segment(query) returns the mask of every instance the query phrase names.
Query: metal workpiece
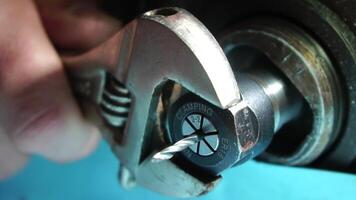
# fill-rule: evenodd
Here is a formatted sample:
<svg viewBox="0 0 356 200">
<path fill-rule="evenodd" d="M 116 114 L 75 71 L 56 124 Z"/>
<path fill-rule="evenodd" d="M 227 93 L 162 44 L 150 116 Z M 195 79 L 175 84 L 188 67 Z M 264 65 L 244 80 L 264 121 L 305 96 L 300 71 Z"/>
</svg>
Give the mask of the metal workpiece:
<svg viewBox="0 0 356 200">
<path fill-rule="evenodd" d="M 239 136 L 240 146 L 240 151 L 243 152 L 245 157 L 249 158 L 253 158 L 258 155 L 265 150 L 270 143 L 272 139 L 275 132 L 275 127 L 280 126 L 276 120 L 275 115 L 276 110 L 274 109 L 271 97 L 265 92 L 259 83 L 252 79 L 246 74 L 240 74 L 238 81 L 243 99 L 250 111 L 250 112 L 246 114 L 252 113 L 255 119 L 253 120 L 252 116 L 248 119 L 246 119 L 245 115 L 241 116 L 240 112 L 235 112 L 235 121 L 236 131 Z M 243 109 L 243 114 L 247 113 Z M 248 126 L 249 129 L 246 129 L 245 126 Z M 244 122 L 249 119 L 248 123 Z M 232 111 L 234 109 L 229 109 Z"/>
<path fill-rule="evenodd" d="M 120 179 L 123 185 L 129 187 L 134 183 L 167 195 L 181 197 L 197 196 L 213 189 L 222 171 L 256 156 L 266 149 L 276 130 L 293 117 L 285 117 L 289 106 L 284 94 L 285 86 L 273 92 L 267 89 L 274 84 L 284 85 L 281 81 L 255 74 L 256 81 L 246 75 L 236 76 L 220 46 L 206 28 L 195 18 L 184 10 L 173 8 L 164 8 L 159 10 L 150 11 L 127 25 L 118 33 L 102 45 L 81 57 L 67 60 L 72 66 L 76 66 L 71 73 L 75 80 L 85 80 L 95 86 L 86 92 L 88 100 L 97 105 L 102 120 L 98 123 L 122 165 Z M 181 86 L 188 94 L 182 96 L 166 110 L 166 130 L 159 128 L 163 123 L 158 113 L 163 90 L 169 81 Z M 85 77 L 81 70 L 85 64 L 89 65 L 89 70 L 94 76 Z M 180 186 L 177 188 L 177 180 L 173 177 L 179 177 Z M 239 89 L 236 77 L 239 82 L 243 89 Z M 153 158 L 162 162 L 152 162 Z M 177 154 L 176 159 L 168 160 Z M 168 138 L 161 141 L 160 136 Z M 104 126 L 109 123 L 110 129 Z"/>
<path fill-rule="evenodd" d="M 266 161 L 291 165 L 304 165 L 315 161 L 335 140 L 339 132 L 344 110 L 340 82 L 332 65 L 321 45 L 304 31 L 288 22 L 275 18 L 256 19 L 240 23 L 221 36 L 220 45 L 202 23 L 185 10 L 177 8 L 162 8 L 147 12 L 129 23 L 104 43 L 84 54 L 76 57 L 64 57 L 64 63 L 69 66 L 71 83 L 85 114 L 92 117 L 94 123 L 100 127 L 105 138 L 109 142 L 114 153 L 120 160 L 121 167 L 119 178 L 122 185 L 128 188 L 137 184 L 162 194 L 177 197 L 195 197 L 211 191 L 220 180 L 223 171 L 258 156 Z M 272 147 L 281 137 L 294 138 L 295 130 L 291 130 L 291 124 L 302 132 L 296 147 L 287 142 L 281 141 L 290 152 L 273 151 Z"/>
<path fill-rule="evenodd" d="M 129 69 L 124 83 L 130 91 L 134 102 L 131 109 L 124 137 L 125 142 L 113 147 L 114 152 L 118 154 L 121 162 L 134 173 L 137 183 L 158 192 L 169 195 L 190 196 L 197 196 L 205 191 L 191 191 L 191 188 L 205 188 L 210 182 L 206 183 L 189 178 L 190 174 L 177 167 L 170 167 L 173 165 L 167 165 L 168 169 L 163 170 L 155 166 L 165 163 L 152 163 L 150 153 L 158 149 L 149 141 L 156 133 L 152 131 L 156 125 L 156 110 L 162 86 L 169 80 L 178 83 L 188 90 L 200 96 L 219 108 L 225 108 L 240 100 L 239 90 L 230 66 L 220 46 L 206 28 L 195 18 L 184 10 L 169 8 L 165 8 L 160 10 L 150 11 L 137 20 L 134 40 L 130 49 L 130 60 L 128 66 L 117 66 Z M 169 178 L 172 174 L 180 175 L 190 182 L 184 180 L 184 187 L 177 187 L 176 180 Z M 152 179 L 152 174 L 160 174 L 158 178 Z"/>
<path fill-rule="evenodd" d="M 308 35 L 311 40 L 310 44 L 317 43 L 318 48 L 327 54 L 326 59 L 330 60 L 332 64 L 316 64 L 316 66 L 324 65 L 322 72 L 330 67 L 333 74 L 338 80 L 335 85 L 338 89 L 333 89 L 332 94 L 339 89 L 341 95 L 331 102 L 330 107 L 336 108 L 330 113 L 337 113 L 337 109 L 341 109 L 341 113 L 335 115 L 335 119 L 339 117 L 341 124 L 341 129 L 336 128 L 338 122 L 330 122 L 335 128 L 336 140 L 333 140 L 334 134 L 324 136 L 331 138 L 325 140 L 315 135 L 306 139 L 309 133 L 317 133 L 311 131 L 312 126 L 316 127 L 313 118 L 313 111 L 302 118 L 294 130 L 290 129 L 286 130 L 282 128 L 276 136 L 267 151 L 273 158 L 266 156 L 263 161 L 291 165 L 304 165 L 327 169 L 345 171 L 355 171 L 356 148 L 354 148 L 356 141 L 355 130 L 356 126 L 356 27 L 354 23 L 356 18 L 355 6 L 356 1 L 352 0 L 259 0 L 244 1 L 240 0 L 228 0 L 212 1 L 208 3 L 204 0 L 183 0 L 177 1 L 171 0 L 145 2 L 144 8 L 149 9 L 172 5 L 182 7 L 188 10 L 201 20 L 215 36 L 223 36 L 239 30 L 245 29 L 247 25 L 255 26 L 256 19 L 266 19 L 270 22 L 268 27 L 272 29 L 279 29 L 281 37 L 279 41 L 285 41 L 286 46 L 271 42 L 271 47 L 266 46 L 261 52 L 265 52 L 275 59 L 275 64 L 287 56 L 282 50 L 292 49 L 295 45 L 288 46 L 290 40 L 285 38 L 292 37 L 297 33 L 290 29 L 290 24 L 296 25 L 303 35 Z M 300 52 L 301 58 L 305 56 L 312 67 L 314 63 L 309 61 L 315 58 L 315 62 L 320 62 L 320 57 L 314 57 L 319 54 L 305 54 L 299 46 L 295 52 Z M 232 56 L 240 62 L 244 62 L 251 58 L 251 54 L 244 54 L 244 56 Z M 281 19 L 287 21 L 289 25 L 285 26 L 280 26 Z M 251 34 L 251 40 L 258 43 L 255 38 L 256 34 Z M 295 62 L 286 62 L 285 65 L 289 64 L 295 68 Z M 321 91 L 328 92 L 320 87 L 320 91 L 315 93 L 317 97 Z M 266 34 L 276 35 L 264 28 Z M 241 44 L 246 40 L 242 40 L 233 42 L 237 44 Z M 319 146 L 315 144 L 320 140 L 324 144 Z M 314 83 L 311 80 L 305 79 L 305 83 Z M 248 41 L 244 47 L 252 46 Z M 301 44 L 305 47 L 305 41 L 301 40 Z M 333 81 L 325 81 L 327 86 Z M 303 146 L 306 152 L 305 157 L 302 150 Z M 300 41 L 295 37 L 294 43 Z M 328 75 L 328 80 L 334 79 Z M 310 143 L 305 146 L 301 143 Z M 296 76 L 303 80 L 302 76 Z M 298 135 L 304 135 L 300 139 Z M 233 43 L 229 47 L 234 47 Z M 222 48 L 226 50 L 226 45 Z M 304 131 L 300 129 L 306 127 Z M 250 34 L 246 33 L 246 37 Z"/>
<path fill-rule="evenodd" d="M 163 8 L 148 12 L 129 23 L 111 38 L 96 48 L 80 56 L 74 57 L 68 57 L 63 59 L 67 66 L 71 66 L 70 74 L 75 84 L 77 79 L 98 87 L 88 91 L 89 96 L 96 96 L 97 101 L 92 101 L 88 98 L 80 102 L 91 101 L 91 105 L 98 109 L 84 108 L 85 112 L 95 110 L 90 114 L 102 116 L 101 120 L 94 121 L 98 126 L 103 128 L 103 132 L 125 169 L 125 177 L 132 177 L 138 184 L 150 189 L 170 196 L 187 197 L 197 196 L 211 190 L 216 184 L 212 184 L 220 177 L 211 177 L 209 181 L 195 178 L 189 171 L 185 171 L 173 164 L 170 160 L 158 163 L 151 162 L 151 154 L 157 151 L 162 144 L 152 139 L 163 134 L 156 128 L 159 124 L 156 112 L 163 86 L 169 81 L 173 81 L 217 107 L 225 109 L 241 101 L 239 89 L 230 65 L 218 43 L 208 30 L 198 20 L 185 10 L 177 8 Z M 99 77 L 101 85 L 94 85 L 98 82 L 91 82 L 95 77 L 86 77 L 82 75 L 89 71 L 95 75 L 100 72 L 109 73 L 116 82 L 108 88 L 105 87 L 105 76 Z M 123 100 L 131 104 L 124 129 L 116 128 L 121 122 L 119 118 L 126 115 L 126 108 L 122 106 Z M 127 89 L 130 93 L 129 97 L 124 95 L 123 89 Z M 115 126 L 107 128 L 105 120 Z M 177 187 L 177 181 L 172 176 L 179 178 L 179 187 Z M 117 87 L 121 83 L 125 88 Z M 116 114 L 111 117 L 107 114 Z M 166 167 L 162 171 L 162 166 Z M 129 171 L 130 176 L 126 176 Z"/>
<path fill-rule="evenodd" d="M 298 115 L 302 114 L 303 101 L 304 101 L 303 97 L 297 90 L 292 87 L 290 87 L 290 83 L 284 80 L 283 79 L 281 74 L 274 71 L 259 67 L 259 69 L 255 69 L 251 71 L 247 71 L 244 75 L 256 82 L 263 90 L 266 95 L 267 95 L 269 100 L 271 101 L 274 115 L 274 133 L 278 132 L 283 126 L 292 120 L 297 119 Z M 250 101 L 257 101 L 260 99 L 250 99 Z"/>
<path fill-rule="evenodd" d="M 251 70 L 256 60 L 264 59 L 273 64 L 275 69 L 279 71 L 286 77 L 289 82 L 287 85 L 292 85 L 304 98 L 312 112 L 312 116 L 309 116 L 312 126 L 309 130 L 304 130 L 305 139 L 291 153 L 282 155 L 279 153 L 268 152 L 262 157 L 271 162 L 292 165 L 301 165 L 310 163 L 319 157 L 334 141 L 338 133 L 342 119 L 343 102 L 341 93 L 340 84 L 335 71 L 330 60 L 319 44 L 302 30 L 288 22 L 274 18 L 264 18 L 243 22 L 239 24 L 230 32 L 221 38 L 220 42 L 227 56 L 233 64 L 233 67 L 237 73 L 246 70 Z M 248 55 L 248 59 L 243 59 L 240 55 Z"/>
<path fill-rule="evenodd" d="M 184 94 L 168 107 L 167 124 L 167 135 L 170 145 L 161 151 L 156 155 L 160 155 L 162 160 L 171 158 L 173 153 L 177 153 L 178 165 L 185 163 L 181 166 L 187 170 L 194 167 L 200 169 L 199 175 L 205 174 L 216 175 L 233 166 L 240 164 L 261 154 L 269 145 L 276 131 L 285 124 L 294 119 L 300 114 L 302 97 L 301 95 L 287 96 L 285 83 L 278 76 L 267 71 L 248 73 L 239 73 L 238 82 L 243 100 L 239 103 L 232 106 L 227 109 L 222 109 L 213 105 L 201 98 L 193 94 L 189 93 Z M 163 157 L 168 150 L 170 157 Z M 184 148 L 179 145 L 181 140 L 183 142 Z M 184 141 L 189 140 L 190 144 Z M 191 165 L 186 164 L 187 160 Z M 189 138 L 193 137 L 193 141 Z"/>
<path fill-rule="evenodd" d="M 173 143 L 193 134 L 199 135 L 200 142 L 194 144 L 177 155 L 181 161 L 176 165 L 187 164 L 183 162 L 190 162 L 192 167 L 197 166 L 203 172 L 201 176 L 206 176 L 211 175 L 215 176 L 220 173 L 225 169 L 229 168 L 240 159 L 240 155 L 237 136 L 235 131 L 234 120 L 234 116 L 230 113 L 213 105 L 205 100 L 193 94 L 186 94 L 180 98 L 169 108 L 167 116 L 167 135 L 169 143 Z"/>
</svg>

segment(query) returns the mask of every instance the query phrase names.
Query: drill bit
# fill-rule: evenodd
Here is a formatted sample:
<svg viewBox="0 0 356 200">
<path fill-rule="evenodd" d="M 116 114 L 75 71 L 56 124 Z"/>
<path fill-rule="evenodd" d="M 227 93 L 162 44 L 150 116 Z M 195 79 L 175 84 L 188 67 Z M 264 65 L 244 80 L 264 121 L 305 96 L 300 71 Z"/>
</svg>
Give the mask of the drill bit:
<svg viewBox="0 0 356 200">
<path fill-rule="evenodd" d="M 189 136 L 184 138 L 165 148 L 160 151 L 153 156 L 151 160 L 153 162 L 159 162 L 170 159 L 174 156 L 175 153 L 180 152 L 184 150 L 190 146 L 195 144 L 200 141 L 198 134 L 193 134 Z"/>
</svg>

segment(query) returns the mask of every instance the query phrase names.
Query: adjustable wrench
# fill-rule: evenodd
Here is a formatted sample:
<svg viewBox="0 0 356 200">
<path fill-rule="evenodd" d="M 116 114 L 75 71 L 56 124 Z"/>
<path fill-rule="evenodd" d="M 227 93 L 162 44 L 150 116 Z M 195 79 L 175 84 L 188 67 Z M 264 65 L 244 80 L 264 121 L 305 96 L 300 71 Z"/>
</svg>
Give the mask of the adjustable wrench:
<svg viewBox="0 0 356 200">
<path fill-rule="evenodd" d="M 274 133 L 285 123 L 295 117 L 300 112 L 299 97 L 286 95 L 283 80 L 268 75 L 268 73 L 243 76 L 238 80 L 223 51 L 215 39 L 202 23 L 185 10 L 177 8 L 162 8 L 147 12 L 131 22 L 101 45 L 79 56 L 63 56 L 63 61 L 70 71 L 68 72 L 74 92 L 85 115 L 100 128 L 102 133 L 121 163 L 120 180 L 125 187 L 135 183 L 163 194 L 179 197 L 191 197 L 203 194 L 213 189 L 219 180 L 222 171 L 258 155 L 268 146 Z M 183 149 L 181 153 L 172 159 L 159 162 L 152 162 L 153 156 L 165 147 L 189 136 L 189 134 L 198 134 L 200 139 L 189 148 Z M 271 82 L 280 86 L 274 91 L 279 95 L 267 93 L 263 86 L 268 86 Z M 214 136 L 214 140 L 207 137 Z"/>
</svg>

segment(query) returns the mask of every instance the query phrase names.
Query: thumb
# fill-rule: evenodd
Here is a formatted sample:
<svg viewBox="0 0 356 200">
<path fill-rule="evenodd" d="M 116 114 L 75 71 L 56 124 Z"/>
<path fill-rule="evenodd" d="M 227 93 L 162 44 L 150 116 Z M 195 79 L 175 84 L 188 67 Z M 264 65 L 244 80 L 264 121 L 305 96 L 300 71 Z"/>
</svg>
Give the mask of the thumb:
<svg viewBox="0 0 356 200">
<path fill-rule="evenodd" d="M 79 51 L 85 51 L 97 45 L 107 39 L 122 27 L 121 21 L 113 18 L 98 8 L 97 1 L 93 0 L 67 0 L 53 1 L 43 0 L 38 2 L 38 7 L 42 18 L 43 24 L 49 37 L 56 47 L 62 50 Z"/>
<path fill-rule="evenodd" d="M 80 158 L 91 152 L 96 145 L 99 138 L 98 130 L 84 120 L 72 95 L 60 59 L 48 38 L 42 26 L 36 7 L 32 1 L 22 1 L 4 0 L 0 9 L 0 26 L 12 28 L 4 29 L 0 34 L 0 126 L 9 137 L 15 147 L 24 153 L 36 153 L 57 161 L 68 161 Z M 96 43 L 91 43 L 87 47 L 82 40 L 82 48 L 87 48 Z M 71 42 L 60 42 L 56 44 L 65 46 Z M 63 33 L 61 29 L 56 30 Z M 101 39 L 106 38 L 102 35 Z M 110 31 L 104 32 L 108 34 Z"/>
</svg>

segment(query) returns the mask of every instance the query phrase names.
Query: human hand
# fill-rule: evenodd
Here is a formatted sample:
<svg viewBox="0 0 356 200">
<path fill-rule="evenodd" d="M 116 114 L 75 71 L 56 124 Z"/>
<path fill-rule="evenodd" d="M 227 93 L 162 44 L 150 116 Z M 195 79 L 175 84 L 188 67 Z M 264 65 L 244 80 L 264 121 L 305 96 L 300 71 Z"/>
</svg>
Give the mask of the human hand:
<svg viewBox="0 0 356 200">
<path fill-rule="evenodd" d="M 72 161 L 86 156 L 94 149 L 100 137 L 97 129 L 84 120 L 70 90 L 63 65 L 58 54 L 55 49 L 67 50 L 80 52 L 90 49 L 110 36 L 121 27 L 121 23 L 115 20 L 96 8 L 96 0 L 0 0 L 0 24 L 1 28 L 0 35 L 0 179 L 8 177 L 23 167 L 31 154 L 37 154 L 54 161 L 61 162 Z"/>
</svg>

